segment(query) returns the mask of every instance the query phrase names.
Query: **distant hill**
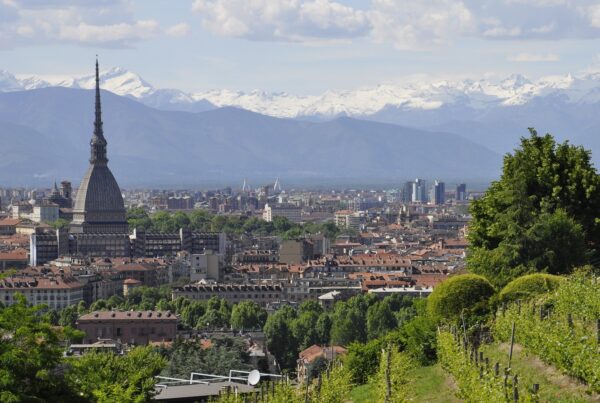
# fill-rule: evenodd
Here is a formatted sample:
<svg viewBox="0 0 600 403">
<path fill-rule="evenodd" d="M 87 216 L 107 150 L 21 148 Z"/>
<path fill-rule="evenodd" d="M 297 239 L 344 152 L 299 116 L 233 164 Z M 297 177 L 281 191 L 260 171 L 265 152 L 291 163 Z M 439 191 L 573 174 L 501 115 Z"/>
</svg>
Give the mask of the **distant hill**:
<svg viewBox="0 0 600 403">
<path fill-rule="evenodd" d="M 527 127 L 535 127 L 541 133 L 550 132 L 560 140 L 568 139 L 574 143 L 583 145 L 594 152 L 595 161 L 600 162 L 600 141 L 595 134 L 600 126 L 600 73 L 587 72 L 575 75 L 549 76 L 531 80 L 521 75 L 512 75 L 505 78 L 492 78 L 447 80 L 439 79 L 406 80 L 345 90 L 330 90 L 314 95 L 296 95 L 283 92 L 273 93 L 257 90 L 247 92 L 218 89 L 196 92 L 185 89 L 167 89 L 157 88 L 136 73 L 120 67 L 114 67 L 100 72 L 101 88 L 154 108 L 169 111 L 202 112 L 229 106 L 241 108 L 268 116 L 318 122 L 326 121 L 344 116 L 416 128 L 423 130 L 457 134 L 503 155 L 517 147 L 521 136 L 527 135 Z M 0 92 L 31 90 L 54 86 L 75 89 L 94 89 L 94 74 L 75 77 L 16 76 L 0 69 Z"/>
<path fill-rule="evenodd" d="M 278 176 L 287 180 L 352 178 L 363 179 L 403 179 L 413 177 L 452 179 L 489 179 L 497 176 L 502 161 L 498 154 L 459 135 L 433 131 L 426 131 L 389 124 L 342 118 L 320 123 L 270 117 L 240 109 L 228 107 L 197 113 L 154 109 L 131 99 L 103 91 L 103 117 L 111 167 L 121 185 L 180 184 L 198 184 L 210 182 L 249 179 L 272 179 Z M 68 178 L 78 183 L 87 165 L 93 117 L 93 92 L 88 90 L 54 87 L 21 91 L 0 93 L 0 184 L 48 184 L 54 179 Z"/>
</svg>

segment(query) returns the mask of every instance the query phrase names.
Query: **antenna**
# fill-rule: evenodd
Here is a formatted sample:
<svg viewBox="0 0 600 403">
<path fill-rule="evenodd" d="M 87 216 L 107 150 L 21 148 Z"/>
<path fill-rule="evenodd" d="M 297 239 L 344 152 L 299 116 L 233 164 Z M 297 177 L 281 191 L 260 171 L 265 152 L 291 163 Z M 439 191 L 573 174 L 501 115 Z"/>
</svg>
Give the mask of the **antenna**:
<svg viewBox="0 0 600 403">
<path fill-rule="evenodd" d="M 248 385 L 253 386 L 257 385 L 260 382 L 261 376 L 260 372 L 257 370 L 252 370 L 248 375 Z"/>
</svg>

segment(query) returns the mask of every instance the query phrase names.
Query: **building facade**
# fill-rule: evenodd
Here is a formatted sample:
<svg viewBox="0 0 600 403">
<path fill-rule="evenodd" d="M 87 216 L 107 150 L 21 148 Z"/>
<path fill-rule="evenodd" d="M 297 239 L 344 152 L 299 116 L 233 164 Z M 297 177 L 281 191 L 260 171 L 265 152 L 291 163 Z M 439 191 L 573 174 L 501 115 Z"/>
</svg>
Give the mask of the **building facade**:
<svg viewBox="0 0 600 403">
<path fill-rule="evenodd" d="M 102 338 L 112 339 L 122 343 L 126 343 L 136 345 L 146 345 L 151 342 L 172 341 L 175 339 L 177 331 L 177 316 L 168 311 L 129 311 L 125 312 L 105 311 L 94 312 L 81 316 L 77 321 L 77 328 L 85 333 L 84 343 L 92 343 Z"/>
<path fill-rule="evenodd" d="M 298 223 L 302 222 L 302 218 L 301 214 L 302 208 L 298 206 L 286 203 L 274 204 L 270 204 L 266 203 L 263 213 L 263 219 L 268 222 L 272 222 L 275 217 L 283 217 L 287 218 L 290 222 L 294 223 Z"/>
<path fill-rule="evenodd" d="M 20 293 L 26 298 L 28 303 L 32 305 L 44 304 L 53 309 L 59 310 L 71 305 L 75 305 L 83 301 L 84 287 L 79 281 L 72 277 L 68 276 L 15 276 L 0 280 L 0 301 L 6 306 L 14 304 L 16 300 L 15 294 Z"/>
</svg>

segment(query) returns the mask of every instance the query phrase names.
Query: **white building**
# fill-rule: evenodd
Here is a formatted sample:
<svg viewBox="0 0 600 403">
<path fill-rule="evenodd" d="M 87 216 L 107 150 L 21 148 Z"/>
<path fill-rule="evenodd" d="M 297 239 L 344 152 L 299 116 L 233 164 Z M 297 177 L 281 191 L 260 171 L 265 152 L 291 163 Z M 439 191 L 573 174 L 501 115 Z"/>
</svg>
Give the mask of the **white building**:
<svg viewBox="0 0 600 403">
<path fill-rule="evenodd" d="M 59 207 L 57 204 L 46 202 L 38 205 L 33 206 L 33 213 L 30 219 L 35 222 L 41 223 L 46 222 L 53 222 L 59 219 Z"/>
<path fill-rule="evenodd" d="M 290 222 L 295 223 L 300 223 L 302 220 L 301 211 L 302 211 L 301 207 L 289 204 L 279 204 L 269 205 L 268 202 L 265 206 L 263 213 L 263 219 L 268 222 L 272 222 L 274 217 L 283 217 L 287 218 Z"/>
<path fill-rule="evenodd" d="M 355 212 L 351 210 L 342 210 L 335 212 L 334 217 L 336 225 L 341 228 L 360 230 L 362 222 L 362 216 L 360 212 Z"/>
<path fill-rule="evenodd" d="M 37 223 L 52 222 L 56 221 L 59 217 L 59 206 L 54 203 L 43 201 L 45 202 L 33 204 L 22 202 L 12 206 L 12 218 L 17 219 L 27 219 Z"/>
<path fill-rule="evenodd" d="M 14 304 L 16 292 L 24 295 L 28 303 L 34 305 L 44 304 L 53 309 L 62 309 L 68 306 L 77 304 L 83 300 L 83 292 L 84 286 L 79 281 L 72 277 L 62 276 L 36 277 L 31 276 L 29 277 L 11 277 L 0 280 L 0 301 L 7 306 Z"/>
<path fill-rule="evenodd" d="M 202 254 L 191 254 L 190 281 L 195 282 L 202 280 L 211 279 L 209 280 L 219 281 L 221 276 L 221 267 L 222 255 L 216 254 L 209 250 Z"/>
</svg>

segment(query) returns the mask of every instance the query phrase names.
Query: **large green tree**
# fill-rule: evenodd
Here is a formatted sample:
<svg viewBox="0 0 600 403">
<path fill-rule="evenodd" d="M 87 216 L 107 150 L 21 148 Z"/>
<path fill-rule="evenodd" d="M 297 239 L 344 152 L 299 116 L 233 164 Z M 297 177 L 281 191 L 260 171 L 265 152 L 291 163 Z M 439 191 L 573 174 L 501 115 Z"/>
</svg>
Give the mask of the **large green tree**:
<svg viewBox="0 0 600 403">
<path fill-rule="evenodd" d="M 387 301 L 377 301 L 367 309 L 367 335 L 370 340 L 384 335 L 397 326 L 397 321 Z"/>
<path fill-rule="evenodd" d="M 266 321 L 268 315 L 266 310 L 253 301 L 242 301 L 233 307 L 231 315 L 231 324 L 234 329 L 250 330 L 251 329 L 259 329 L 263 327 Z"/>
<path fill-rule="evenodd" d="M 69 382 L 87 401 L 108 402 L 143 402 L 150 401 L 155 392 L 155 377 L 166 365 L 166 360 L 150 347 L 137 347 L 123 356 L 104 352 L 91 352 L 70 361 L 66 376 Z"/>
<path fill-rule="evenodd" d="M 586 262 L 593 257 L 600 241 L 600 178 L 592 164 L 590 152 L 579 146 L 572 145 L 567 142 L 558 144 L 551 135 L 539 136 L 534 129 L 530 129 L 531 137 L 521 139 L 521 145 L 514 153 L 505 155 L 501 179 L 493 183 L 482 198 L 473 202 L 471 209 L 473 218 L 469 231 L 470 249 L 468 259 L 469 268 L 475 272 L 485 275 L 497 285 L 503 285 L 519 275 L 536 272 L 547 272 L 556 274 L 569 273 L 573 268 Z"/>
<path fill-rule="evenodd" d="M 282 368 L 293 368 L 296 362 L 298 351 L 298 342 L 295 338 L 292 329 L 294 320 L 297 318 L 297 312 L 288 305 L 282 307 L 268 317 L 263 330 L 265 334 L 267 343 L 267 347 L 271 353 L 275 356 L 278 362 Z"/>
<path fill-rule="evenodd" d="M 0 402 L 41 401 L 78 401 L 71 389 L 67 387 L 64 380 L 57 370 L 61 362 L 62 352 L 60 342 L 68 337 L 63 330 L 52 326 L 41 312 L 45 306 L 29 307 L 24 296 L 17 294 L 13 305 L 0 308 Z"/>
</svg>

